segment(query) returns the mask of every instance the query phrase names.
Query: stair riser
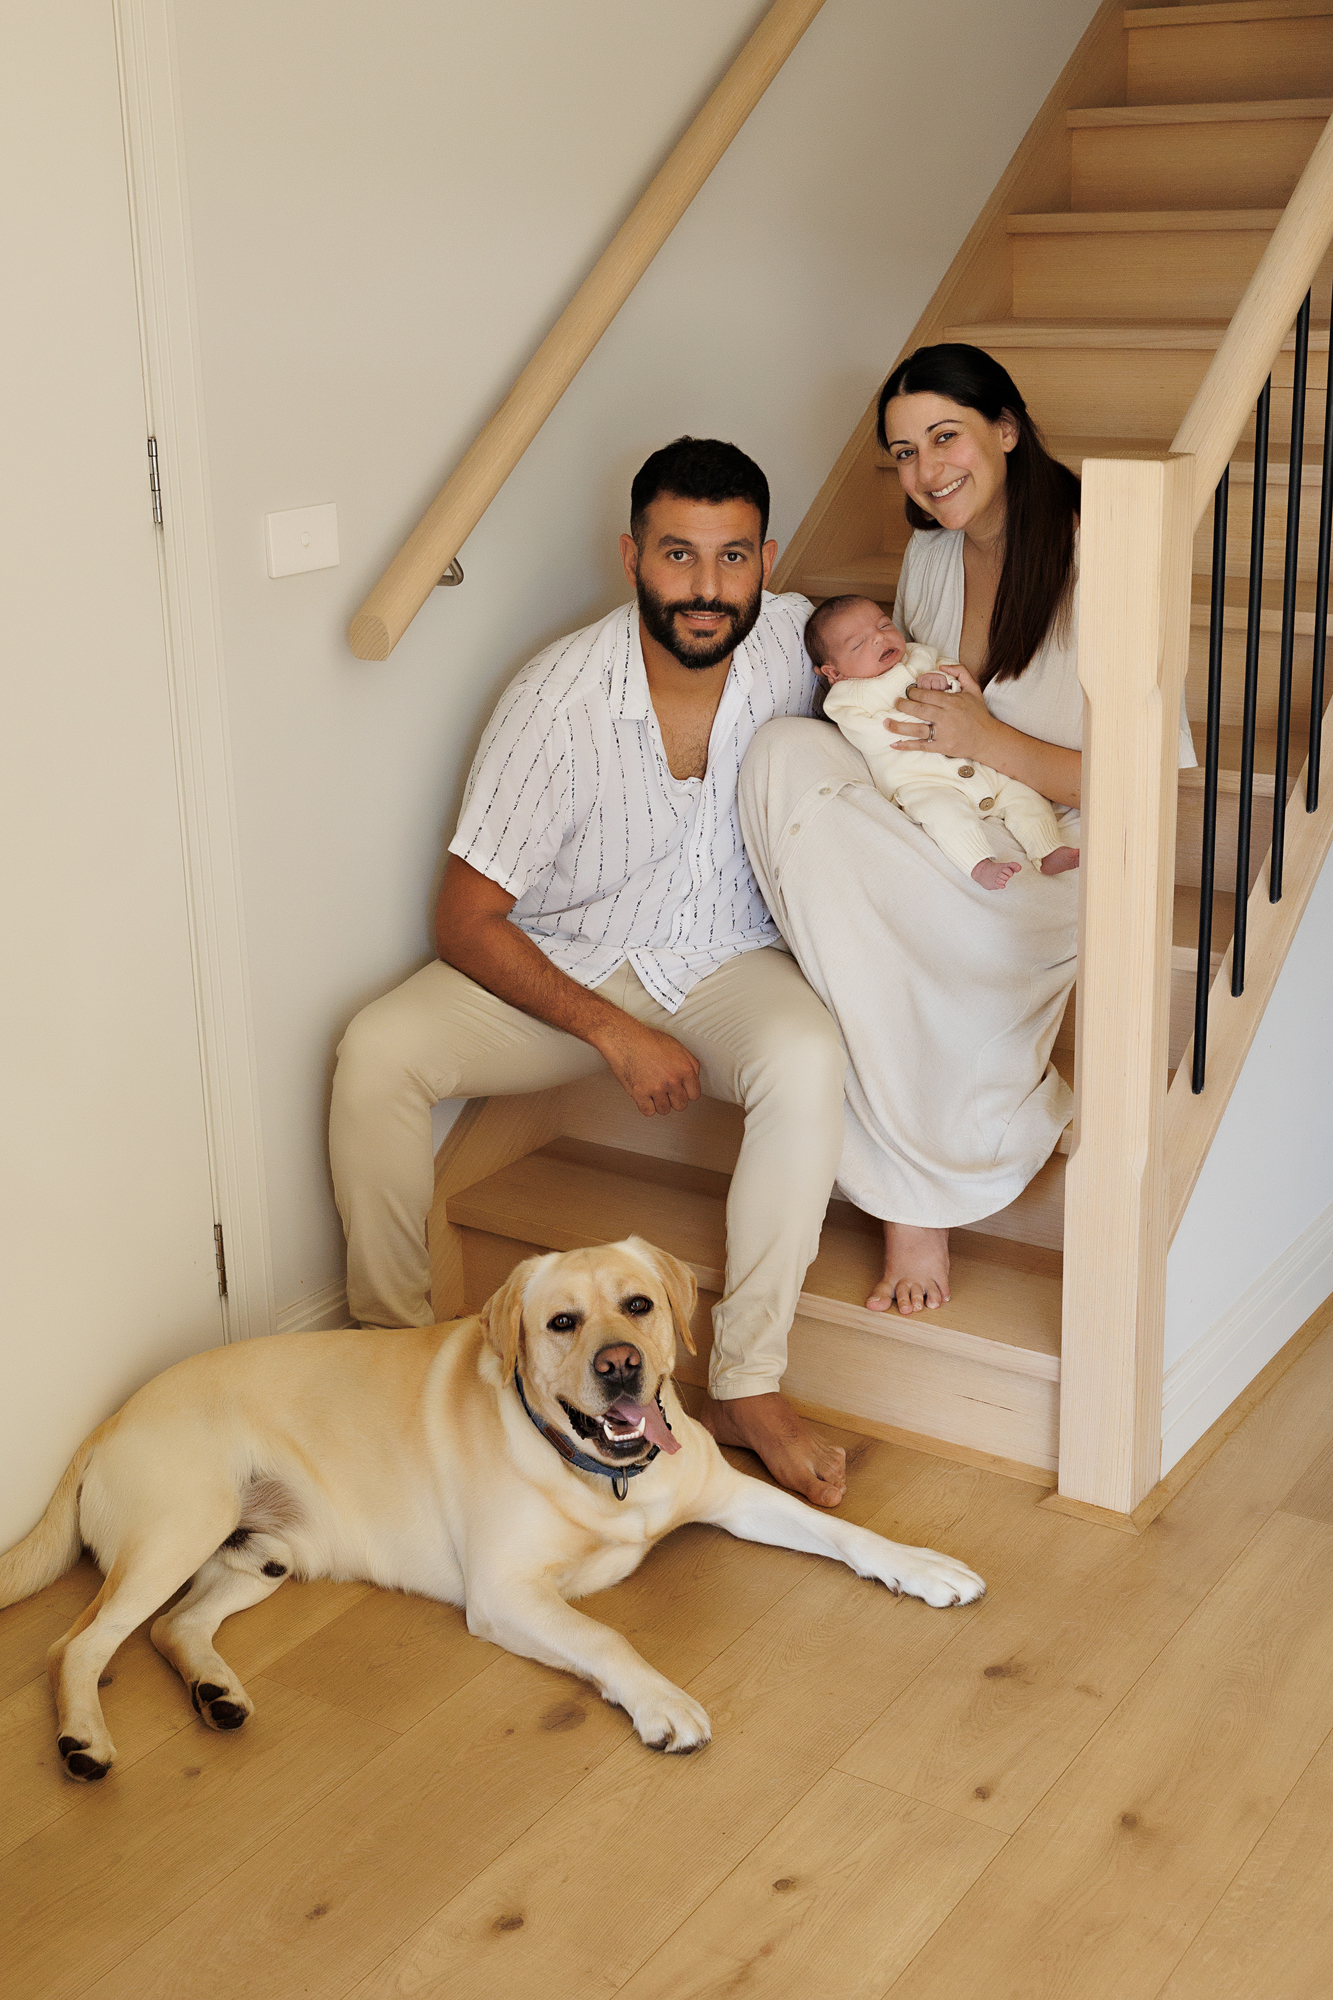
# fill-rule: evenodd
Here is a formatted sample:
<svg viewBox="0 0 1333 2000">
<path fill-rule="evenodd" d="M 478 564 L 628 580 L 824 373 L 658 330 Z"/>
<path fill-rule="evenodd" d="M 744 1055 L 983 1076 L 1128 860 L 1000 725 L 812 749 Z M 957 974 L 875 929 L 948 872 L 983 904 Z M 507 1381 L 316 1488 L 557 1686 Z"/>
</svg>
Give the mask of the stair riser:
<svg viewBox="0 0 1333 2000">
<path fill-rule="evenodd" d="M 1324 16 L 1230 23 L 1133 28 L 1127 34 L 1128 63 L 1126 99 L 1127 103 L 1201 103 L 1326 95 L 1333 91 L 1333 19 Z"/>
<path fill-rule="evenodd" d="M 1203 810 L 1202 791 L 1192 790 L 1182 793 L 1178 804 L 1175 883 L 1188 887 L 1200 887 Z M 1222 794 L 1218 800 L 1215 876 L 1216 887 L 1229 890 L 1234 887 L 1240 802 L 1236 794 Z M 1264 866 L 1271 839 L 1272 797 L 1255 798 L 1251 822 L 1251 847 L 1249 885 L 1251 889 Z"/>
<path fill-rule="evenodd" d="M 789 1361 L 782 1387 L 796 1400 L 847 1413 L 852 1425 L 859 1418 L 1052 1470 L 1058 1462 L 1059 1382 L 1019 1375 L 900 1341 L 798 1316 L 789 1335 Z"/>
<path fill-rule="evenodd" d="M 1132 233 L 1012 235 L 1013 314 L 1020 318 L 1063 318 L 1076 316 L 1101 320 L 1182 319 L 1229 319 L 1237 307 L 1270 240 L 1269 230 L 1151 231 Z M 1315 296 L 1327 297 L 1333 262 L 1327 259 L 1315 281 Z"/>
<path fill-rule="evenodd" d="M 1207 710 L 1209 635 L 1206 627 L 1191 627 L 1189 669 L 1186 685 L 1186 706 L 1196 738 L 1196 750 L 1201 757 Z M 1223 639 L 1222 727 L 1238 726 L 1243 720 L 1245 641 L 1244 631 L 1227 630 Z M 1260 637 L 1257 726 L 1261 730 L 1277 726 L 1280 634 L 1265 634 Z M 1313 641 L 1297 636 L 1293 651 L 1293 709 L 1299 721 L 1307 718 Z M 1269 608 L 1275 608 L 1266 591 Z"/>
<path fill-rule="evenodd" d="M 988 349 L 1008 369 L 1045 432 L 1134 438 L 1174 436 L 1214 357 L 1210 350 L 1009 347 L 997 342 Z M 1305 443 L 1306 452 L 1317 454 L 1321 448 L 1326 355 L 1311 353 Z M 1275 365 L 1270 437 L 1274 443 L 1290 437 L 1291 353 L 1283 352 Z M 1253 419 L 1248 420 L 1241 437 L 1253 439 Z"/>
<path fill-rule="evenodd" d="M 1072 130 L 1072 208 L 1077 211 L 1134 209 L 1284 207 L 1324 126 L 1321 119 L 1279 119 L 1137 127 L 1091 127 Z"/>
</svg>

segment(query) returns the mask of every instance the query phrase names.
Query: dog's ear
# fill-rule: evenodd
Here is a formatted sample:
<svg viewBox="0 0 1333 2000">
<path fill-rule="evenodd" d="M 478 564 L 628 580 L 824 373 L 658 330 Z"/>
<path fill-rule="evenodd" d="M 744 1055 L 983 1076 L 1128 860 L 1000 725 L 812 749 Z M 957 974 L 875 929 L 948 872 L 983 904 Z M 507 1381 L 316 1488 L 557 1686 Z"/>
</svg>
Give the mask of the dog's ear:
<svg viewBox="0 0 1333 2000">
<path fill-rule="evenodd" d="M 691 1332 L 691 1322 L 698 1295 L 698 1284 L 688 1266 L 668 1253 L 638 1237 L 630 1237 L 629 1242 L 636 1251 L 647 1258 L 660 1273 L 666 1292 L 676 1332 L 691 1355 L 697 1355 L 697 1349 Z"/>
<path fill-rule="evenodd" d="M 505 1384 L 513 1377 L 517 1363 L 521 1332 L 524 1293 L 529 1280 L 543 1258 L 533 1257 L 519 1263 L 504 1282 L 482 1307 L 479 1316 L 488 1344 L 500 1360 Z"/>
</svg>

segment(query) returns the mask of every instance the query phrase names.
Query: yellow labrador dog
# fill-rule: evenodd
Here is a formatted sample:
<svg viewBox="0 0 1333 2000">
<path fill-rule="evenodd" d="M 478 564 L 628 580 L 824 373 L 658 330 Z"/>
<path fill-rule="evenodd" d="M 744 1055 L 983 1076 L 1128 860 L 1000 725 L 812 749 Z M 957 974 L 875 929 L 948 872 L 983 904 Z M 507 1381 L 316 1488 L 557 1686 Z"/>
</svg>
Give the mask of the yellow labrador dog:
<svg viewBox="0 0 1333 2000">
<path fill-rule="evenodd" d="M 533 1258 L 519 1265 L 479 1315 L 428 1330 L 301 1333 L 223 1347 L 186 1360 L 151 1381 L 79 1448 L 39 1525 L 0 1561 L 0 1607 L 32 1594 L 59 1576 L 87 1545 L 106 1576 L 98 1596 L 48 1655 L 64 1769 L 81 1782 L 103 1778 L 116 1755 L 97 1698 L 99 1676 L 123 1639 L 188 1581 L 189 1589 L 152 1627 L 152 1642 L 182 1676 L 203 1722 L 223 1731 L 243 1725 L 253 1704 L 211 1642 L 221 1621 L 276 1591 L 285 1577 L 360 1579 L 465 1606 L 469 1630 L 510 1650 L 583 1677 L 627 1712 L 645 1745 L 679 1754 L 707 1744 L 711 1727 L 703 1707 L 646 1663 L 621 1636 L 569 1604 L 626 1578 L 655 1543 L 683 1522 L 711 1522 L 747 1539 L 830 1556 L 898 1591 L 940 1607 L 978 1599 L 985 1584 L 961 1563 L 929 1550 L 899 1546 L 734 1470 L 678 1401 L 671 1380 L 677 1334 L 689 1345 L 696 1286 L 686 1266 L 633 1236 L 619 1244 Z"/>
</svg>

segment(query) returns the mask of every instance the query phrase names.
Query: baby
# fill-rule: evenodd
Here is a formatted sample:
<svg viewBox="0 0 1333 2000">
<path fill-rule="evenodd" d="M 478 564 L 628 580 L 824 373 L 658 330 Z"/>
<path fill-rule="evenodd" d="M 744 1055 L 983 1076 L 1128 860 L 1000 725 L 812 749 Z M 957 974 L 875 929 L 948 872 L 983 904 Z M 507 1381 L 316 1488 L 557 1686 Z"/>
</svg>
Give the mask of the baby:
<svg viewBox="0 0 1333 2000">
<path fill-rule="evenodd" d="M 879 793 L 898 804 L 966 874 L 987 890 L 1002 890 L 1022 864 L 994 856 L 985 828 L 985 816 L 999 817 L 1029 857 L 1048 875 L 1078 866 L 1078 850 L 1063 844 L 1052 804 L 1028 786 L 984 766 L 931 751 L 894 749 L 895 737 L 884 725 L 912 684 L 957 692 L 958 683 L 940 668 L 939 655 L 925 645 L 909 644 L 877 603 L 855 595 L 827 599 L 811 616 L 805 630 L 805 646 L 821 677 L 829 684 L 822 711 L 864 755 Z"/>
</svg>

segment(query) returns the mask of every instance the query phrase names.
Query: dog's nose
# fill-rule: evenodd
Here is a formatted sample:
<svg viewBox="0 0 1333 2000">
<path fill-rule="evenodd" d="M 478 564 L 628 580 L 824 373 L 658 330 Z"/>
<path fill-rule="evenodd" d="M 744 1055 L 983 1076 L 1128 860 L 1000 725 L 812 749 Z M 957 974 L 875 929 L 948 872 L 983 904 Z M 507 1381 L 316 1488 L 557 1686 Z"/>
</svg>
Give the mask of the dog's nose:
<svg viewBox="0 0 1333 2000">
<path fill-rule="evenodd" d="M 616 1343 L 603 1348 L 596 1355 L 593 1363 L 595 1371 L 608 1387 L 627 1388 L 636 1385 L 642 1368 L 642 1357 L 636 1348 L 626 1343 Z"/>
</svg>

